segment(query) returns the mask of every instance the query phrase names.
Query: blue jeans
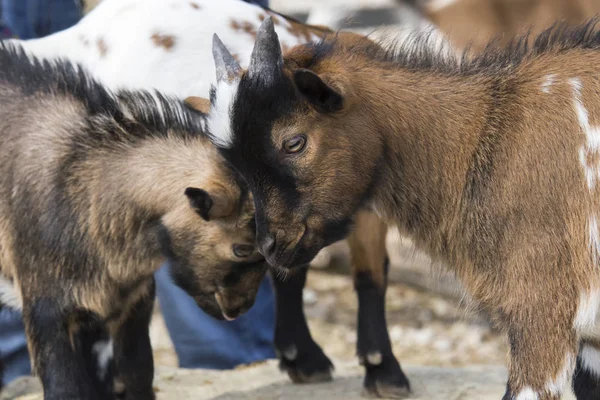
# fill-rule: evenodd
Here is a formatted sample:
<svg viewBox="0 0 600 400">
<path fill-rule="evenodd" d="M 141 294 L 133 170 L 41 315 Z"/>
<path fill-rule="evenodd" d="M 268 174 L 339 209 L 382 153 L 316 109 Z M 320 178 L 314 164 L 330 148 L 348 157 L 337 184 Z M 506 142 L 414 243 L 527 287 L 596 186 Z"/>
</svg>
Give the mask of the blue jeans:
<svg viewBox="0 0 600 400">
<path fill-rule="evenodd" d="M 6 309 L 0 310 L 0 357 L 4 364 L 4 382 L 8 382 L 20 376 L 26 375 L 30 375 L 31 369 L 24 330 L 20 313 Z"/>
<path fill-rule="evenodd" d="M 42 37 L 58 31 L 66 29 L 76 24 L 82 16 L 82 10 L 79 0 L 1 0 L 2 16 L 4 22 L 13 34 L 22 39 L 28 39 Z"/>
<path fill-rule="evenodd" d="M 167 265 L 156 272 L 157 293 L 163 316 L 179 359 L 180 366 L 184 368 L 197 368 L 228 369 L 243 364 L 275 357 L 273 346 L 273 338 L 275 322 L 274 295 L 269 277 L 265 278 L 258 292 L 255 304 L 247 313 L 233 321 L 219 321 L 204 313 L 190 296 L 172 282 Z"/>
</svg>

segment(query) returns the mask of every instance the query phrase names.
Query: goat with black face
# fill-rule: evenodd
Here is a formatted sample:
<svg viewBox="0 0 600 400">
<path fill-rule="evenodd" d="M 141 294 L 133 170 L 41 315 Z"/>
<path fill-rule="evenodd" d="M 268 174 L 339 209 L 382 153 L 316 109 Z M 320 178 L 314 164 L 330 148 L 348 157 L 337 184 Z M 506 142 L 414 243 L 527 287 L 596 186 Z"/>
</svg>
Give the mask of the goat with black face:
<svg viewBox="0 0 600 400">
<path fill-rule="evenodd" d="M 247 181 L 254 196 L 259 249 L 271 265 L 288 268 L 309 263 L 320 249 L 347 236 L 351 228 L 355 213 L 364 206 L 369 187 L 362 187 L 356 182 L 372 183 L 380 159 L 362 151 L 363 146 L 347 146 L 348 138 L 327 136 L 328 125 L 336 122 L 328 116 L 342 112 L 344 100 L 340 94 L 307 69 L 301 68 L 294 71 L 284 67 L 280 46 L 271 21 L 267 20 L 260 28 L 248 70 L 244 71 L 215 35 L 213 49 L 217 70 L 218 81 L 211 94 L 211 110 L 208 123 L 212 141 L 230 163 Z M 348 174 L 337 168 L 340 163 L 366 167 Z M 352 196 L 352 201 L 338 202 L 341 193 Z M 310 118 L 299 119 L 295 116 L 307 112 Z M 360 138 L 366 142 L 375 138 Z"/>
</svg>

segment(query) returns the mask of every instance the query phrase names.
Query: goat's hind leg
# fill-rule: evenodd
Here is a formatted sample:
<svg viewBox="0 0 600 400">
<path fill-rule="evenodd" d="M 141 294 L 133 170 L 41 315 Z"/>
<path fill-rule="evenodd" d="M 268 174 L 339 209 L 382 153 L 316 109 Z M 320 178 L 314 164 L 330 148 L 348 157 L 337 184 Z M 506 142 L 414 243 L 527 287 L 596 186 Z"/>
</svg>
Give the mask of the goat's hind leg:
<svg viewBox="0 0 600 400">
<path fill-rule="evenodd" d="M 364 384 L 365 391 L 370 395 L 389 398 L 403 398 L 410 392 L 409 382 L 393 353 L 385 316 L 385 296 L 387 285 L 387 279 L 388 261 L 386 249 L 386 240 L 387 226 L 373 213 L 362 212 L 357 217 L 355 229 L 349 238 L 352 260 L 354 283 L 358 298 L 359 305 L 358 316 L 358 332 L 357 351 L 360 362 L 366 369 Z"/>
<path fill-rule="evenodd" d="M 308 267 L 299 267 L 292 270 L 286 280 L 272 275 L 276 299 L 276 322 L 274 338 L 274 343 L 277 355 L 280 361 L 280 370 L 287 372 L 292 381 L 296 383 L 331 381 L 333 365 L 318 344 L 314 342 L 308 327 L 303 309 L 303 293 Z"/>
<path fill-rule="evenodd" d="M 582 340 L 577 361 L 575 372 L 573 378 L 573 389 L 576 396 L 577 400 L 593 400 L 600 399 L 600 341 Z"/>
</svg>

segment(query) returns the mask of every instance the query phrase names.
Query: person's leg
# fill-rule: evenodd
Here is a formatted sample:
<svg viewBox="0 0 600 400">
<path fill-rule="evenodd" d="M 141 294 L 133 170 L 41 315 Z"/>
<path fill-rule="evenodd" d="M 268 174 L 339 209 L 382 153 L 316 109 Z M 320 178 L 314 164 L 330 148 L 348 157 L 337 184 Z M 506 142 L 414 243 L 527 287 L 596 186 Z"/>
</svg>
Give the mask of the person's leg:
<svg viewBox="0 0 600 400">
<path fill-rule="evenodd" d="M 239 365 L 267 359 L 275 357 L 273 346 L 273 336 L 275 315 L 273 290 L 269 278 L 265 278 L 259 290 L 254 306 L 244 315 L 233 321 L 219 321 L 209 316 L 200 309 L 192 298 L 172 282 L 167 265 L 155 274 L 159 304 L 172 340 L 179 358 L 180 367 L 187 368 L 229 369 Z"/>
<path fill-rule="evenodd" d="M 72 26 L 78 22 L 82 16 L 82 9 L 78 0 L 2 0 L 3 19 L 10 30 L 17 36 L 22 39 L 29 39 L 42 37 L 68 28 Z"/>
<path fill-rule="evenodd" d="M 31 374 L 31 368 L 22 319 L 20 313 L 4 309 L 0 313 L 0 358 L 4 365 L 4 371 L 3 382 L 6 384 L 20 376 Z"/>
</svg>

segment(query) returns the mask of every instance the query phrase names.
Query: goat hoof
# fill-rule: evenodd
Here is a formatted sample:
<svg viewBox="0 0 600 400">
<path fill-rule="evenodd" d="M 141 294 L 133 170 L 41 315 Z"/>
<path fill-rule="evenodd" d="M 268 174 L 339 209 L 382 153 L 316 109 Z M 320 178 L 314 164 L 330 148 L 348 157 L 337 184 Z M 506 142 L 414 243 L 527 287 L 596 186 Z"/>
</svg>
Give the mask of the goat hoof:
<svg viewBox="0 0 600 400">
<path fill-rule="evenodd" d="M 317 344 L 313 342 L 311 346 L 304 348 L 298 348 L 294 345 L 276 351 L 280 360 L 279 365 L 280 370 L 287 372 L 293 383 L 308 383 L 327 382 L 332 380 L 332 375 L 333 365 Z"/>
<path fill-rule="evenodd" d="M 363 396 L 367 397 L 376 398 L 383 398 L 402 399 L 410 396 L 410 384 L 407 378 L 402 371 L 398 362 L 393 356 L 384 356 L 382 360 L 376 365 L 369 364 L 369 359 L 368 355 L 365 359 L 366 376 L 365 375 Z"/>
</svg>

